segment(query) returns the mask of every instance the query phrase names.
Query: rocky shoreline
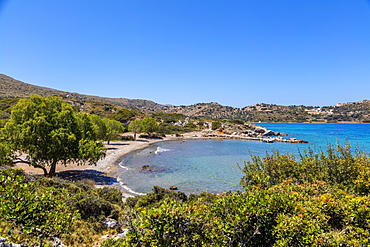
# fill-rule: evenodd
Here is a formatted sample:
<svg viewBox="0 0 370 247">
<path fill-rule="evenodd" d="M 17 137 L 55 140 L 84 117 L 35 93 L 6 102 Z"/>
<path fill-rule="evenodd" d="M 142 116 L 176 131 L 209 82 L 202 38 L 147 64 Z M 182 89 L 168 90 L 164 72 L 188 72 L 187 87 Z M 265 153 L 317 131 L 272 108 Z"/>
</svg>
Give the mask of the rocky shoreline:
<svg viewBox="0 0 370 247">
<path fill-rule="evenodd" d="M 261 141 L 269 143 L 275 142 L 298 143 L 309 143 L 303 140 L 298 140 L 294 138 L 285 139 L 284 137 L 288 136 L 288 134 L 270 130 L 266 128 L 256 125 L 246 123 L 243 125 L 239 125 L 235 126 L 231 125 L 224 125 L 216 130 L 206 130 L 202 131 L 202 137 L 207 138 L 215 138 L 232 139 L 236 139 L 257 141 Z"/>
</svg>

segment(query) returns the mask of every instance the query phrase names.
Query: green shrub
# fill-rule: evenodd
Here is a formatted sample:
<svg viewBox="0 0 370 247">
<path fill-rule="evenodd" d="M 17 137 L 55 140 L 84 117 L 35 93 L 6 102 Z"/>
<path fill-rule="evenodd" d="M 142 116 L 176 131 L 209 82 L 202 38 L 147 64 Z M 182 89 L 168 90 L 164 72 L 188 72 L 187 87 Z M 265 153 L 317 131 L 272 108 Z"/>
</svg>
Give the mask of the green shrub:
<svg viewBox="0 0 370 247">
<path fill-rule="evenodd" d="M 85 220 L 98 221 L 104 218 L 109 217 L 116 219 L 118 218 L 118 216 L 113 205 L 107 201 L 91 193 L 90 194 L 84 193 L 80 193 L 82 194 L 77 195 L 75 199 L 74 200 L 73 205 L 76 210 L 78 210 L 81 215 L 81 218 Z"/>
<path fill-rule="evenodd" d="M 229 123 L 236 124 L 244 124 L 244 121 L 243 121 L 239 119 L 233 119 L 229 120 Z"/>
<path fill-rule="evenodd" d="M 1 222 L 6 222 L 10 225 L 14 225 L 16 229 L 9 233 L 4 233 L 13 241 L 21 241 L 18 237 L 25 233 L 31 236 L 30 241 L 34 242 L 40 242 L 53 236 L 59 236 L 67 231 L 71 226 L 74 218 L 79 216 L 78 213 L 70 208 L 66 202 L 60 198 L 70 196 L 66 193 L 62 193 L 51 187 L 41 187 L 38 182 L 26 182 L 24 172 L 19 169 L 9 169 L 0 171 L 0 182 L 1 186 L 0 195 L 0 216 Z"/>
<path fill-rule="evenodd" d="M 155 207 L 136 207 L 131 214 L 130 229 L 121 246 L 369 246 L 368 238 L 370 226 L 370 198 L 352 195 L 340 189 L 335 188 L 324 182 L 300 184 L 292 181 L 283 181 L 282 183 L 263 189 L 259 187 L 250 187 L 249 192 L 231 192 L 217 195 L 211 200 L 205 200 L 200 196 L 196 196 L 197 200 L 178 201 L 167 198 L 159 201 Z"/>
<path fill-rule="evenodd" d="M 112 203 L 120 205 L 122 204 L 122 192 L 115 188 L 107 187 L 103 187 L 105 188 L 99 188 L 94 190 L 96 194 L 98 194 L 100 198 L 101 198 Z"/>
<path fill-rule="evenodd" d="M 212 130 L 216 130 L 220 128 L 222 126 L 221 122 L 217 121 L 213 121 L 215 122 L 212 122 Z"/>
<path fill-rule="evenodd" d="M 278 184 L 285 180 L 290 179 L 299 183 L 306 182 L 313 183 L 317 181 L 324 181 L 334 186 L 338 186 L 346 190 L 354 192 L 358 194 L 366 194 L 370 192 L 370 157 L 360 152 L 352 152 L 350 145 L 338 145 L 336 146 L 328 145 L 326 152 L 322 151 L 316 153 L 311 149 L 306 150 L 297 157 L 292 154 L 282 154 L 276 152 L 263 158 L 256 156 L 252 157 L 252 161 L 246 163 L 242 170 L 245 174 L 241 181 L 241 185 L 246 188 L 252 185 L 270 186 Z"/>
</svg>

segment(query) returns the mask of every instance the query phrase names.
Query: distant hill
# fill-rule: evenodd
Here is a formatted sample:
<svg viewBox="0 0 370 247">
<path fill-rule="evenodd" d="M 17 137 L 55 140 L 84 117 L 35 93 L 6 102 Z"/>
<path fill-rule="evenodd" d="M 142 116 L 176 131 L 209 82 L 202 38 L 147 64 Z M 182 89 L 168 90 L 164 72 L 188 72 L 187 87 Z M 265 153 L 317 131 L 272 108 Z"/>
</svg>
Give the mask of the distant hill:
<svg viewBox="0 0 370 247">
<path fill-rule="evenodd" d="M 334 106 L 319 107 L 307 106 L 283 106 L 272 104 L 264 104 L 264 103 L 238 108 L 221 105 L 215 102 L 207 103 L 199 103 L 188 106 L 179 106 L 163 105 L 147 100 L 119 98 L 107 98 L 60 91 L 58 90 L 28 84 L 14 79 L 6 75 L 0 74 L 0 98 L 19 98 L 28 97 L 33 94 L 37 94 L 45 96 L 50 95 L 58 95 L 69 98 L 73 101 L 78 101 L 82 102 L 91 101 L 104 103 L 104 102 L 128 109 L 137 110 L 147 113 L 156 113 L 160 112 L 171 113 L 179 113 L 190 117 L 224 119 L 239 119 L 254 122 L 356 122 L 370 122 L 370 101 L 366 100 L 358 102 L 344 103 L 339 103 Z"/>
<path fill-rule="evenodd" d="M 54 95 L 62 96 L 77 100 L 84 101 L 88 101 L 105 102 L 109 103 L 129 109 L 134 109 L 149 113 L 161 112 L 169 110 L 172 106 L 158 104 L 152 101 L 146 100 L 135 99 L 117 98 L 106 98 L 97 96 L 83 95 L 84 94 L 66 92 L 49 88 L 37 86 L 22 82 L 18 80 L 12 78 L 3 74 L 0 74 L 0 98 L 23 98 L 28 97 L 34 94 L 45 96 Z"/>
<path fill-rule="evenodd" d="M 53 89 L 42 87 L 37 86 L 25 83 L 14 79 L 10 77 L 3 74 L 0 74 L 0 97 L 3 98 L 22 98 L 31 96 L 32 94 L 36 94 L 44 96 L 53 95 L 64 95 L 67 93 Z"/>
</svg>

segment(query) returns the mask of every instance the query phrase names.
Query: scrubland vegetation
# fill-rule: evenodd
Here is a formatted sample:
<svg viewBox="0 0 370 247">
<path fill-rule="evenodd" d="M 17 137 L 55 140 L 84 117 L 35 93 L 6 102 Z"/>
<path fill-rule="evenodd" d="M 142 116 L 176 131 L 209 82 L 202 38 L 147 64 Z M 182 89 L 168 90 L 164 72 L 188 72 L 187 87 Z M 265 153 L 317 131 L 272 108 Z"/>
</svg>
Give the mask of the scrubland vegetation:
<svg viewBox="0 0 370 247">
<path fill-rule="evenodd" d="M 101 142 L 111 140 L 127 128 L 136 133 L 144 132 L 149 136 L 155 133 L 171 133 L 204 128 L 205 120 L 186 120 L 185 115 L 165 113 L 136 117 L 122 110 L 118 119 L 79 112 L 72 106 L 58 98 L 34 96 L 29 99 L 22 100 L 14 106 L 0 108 L 10 115 L 1 131 L 0 156 L 0 236 L 6 238 L 9 242 L 26 244 L 30 246 L 49 246 L 58 238 L 67 246 L 170 246 L 369 246 L 370 226 L 370 158 L 367 154 L 354 150 L 348 145 L 329 145 L 327 150 L 307 150 L 298 155 L 274 153 L 261 157 L 255 157 L 241 168 L 245 174 L 241 181 L 244 191 L 215 194 L 186 195 L 182 192 L 170 191 L 157 187 L 153 187 L 153 192 L 141 197 L 130 198 L 123 202 L 121 192 L 114 188 L 95 188 L 93 181 L 70 182 L 56 177 L 28 176 L 21 170 L 11 168 L 11 164 L 22 159 L 14 155 L 24 152 L 30 165 L 48 167 L 72 160 L 94 162 L 104 153 Z M 103 223 L 112 219 L 117 223 L 112 228 Z M 112 238 L 125 231 L 127 236 L 119 239 Z M 222 125 L 221 121 L 213 120 L 212 126 Z M 241 124 L 241 120 L 231 120 L 229 124 Z M 103 240 L 103 235 L 114 236 Z"/>
<path fill-rule="evenodd" d="M 1 223 L 0 235 L 14 242 L 27 242 L 32 245 L 41 242 L 49 243 L 54 235 L 58 237 L 68 246 L 89 246 L 99 241 L 104 246 L 272 246 L 369 246 L 370 226 L 370 200 L 369 195 L 370 159 L 366 154 L 352 152 L 348 145 L 329 146 L 328 151 L 315 153 L 310 150 L 298 157 L 288 154 L 275 153 L 264 158 L 256 157 L 243 168 L 245 175 L 241 180 L 245 192 L 227 192 L 216 195 L 207 193 L 188 196 L 181 192 L 170 191 L 157 187 L 147 195 L 128 199 L 124 204 L 121 199 L 121 193 L 114 188 L 95 189 L 82 182 L 69 182 L 56 178 L 34 178 L 25 176 L 22 171 L 9 169 L 1 170 L 0 181 L 2 188 L 0 193 Z M 101 240 L 101 236 L 107 234 L 114 236 L 128 228 L 126 238 Z M 120 224 L 112 229 L 101 224 L 106 218 L 116 219 Z"/>
</svg>

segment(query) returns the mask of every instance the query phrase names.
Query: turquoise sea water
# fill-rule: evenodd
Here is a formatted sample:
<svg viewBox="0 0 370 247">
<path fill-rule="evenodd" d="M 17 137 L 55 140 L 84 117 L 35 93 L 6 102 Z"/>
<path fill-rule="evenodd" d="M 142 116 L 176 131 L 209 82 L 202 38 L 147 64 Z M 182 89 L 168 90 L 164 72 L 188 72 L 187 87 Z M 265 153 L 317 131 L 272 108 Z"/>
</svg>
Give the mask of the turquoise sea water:
<svg viewBox="0 0 370 247">
<path fill-rule="evenodd" d="M 243 175 L 239 167 L 244 165 L 244 161 L 250 160 L 250 155 L 258 155 L 263 156 L 276 150 L 285 153 L 297 153 L 309 147 L 326 149 L 327 143 L 343 143 L 347 140 L 353 147 L 357 146 L 365 152 L 370 152 L 370 124 L 319 124 L 297 123 L 260 123 L 258 124 L 272 130 L 289 134 L 288 138 L 295 138 L 305 140 L 310 144 L 270 143 L 265 143 L 257 141 L 227 140 L 204 140 L 170 141 L 157 143 L 143 150 L 137 151 L 125 156 L 120 164 L 121 168 L 117 170 L 121 183 L 126 188 L 141 193 L 150 192 L 154 185 L 166 188 L 176 186 L 185 193 L 199 193 L 203 191 L 212 192 L 220 192 L 242 190 L 238 183 Z M 148 165 L 152 171 L 142 171 L 143 165 Z"/>
</svg>

